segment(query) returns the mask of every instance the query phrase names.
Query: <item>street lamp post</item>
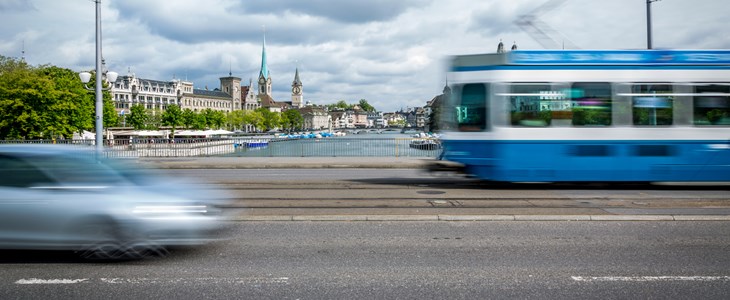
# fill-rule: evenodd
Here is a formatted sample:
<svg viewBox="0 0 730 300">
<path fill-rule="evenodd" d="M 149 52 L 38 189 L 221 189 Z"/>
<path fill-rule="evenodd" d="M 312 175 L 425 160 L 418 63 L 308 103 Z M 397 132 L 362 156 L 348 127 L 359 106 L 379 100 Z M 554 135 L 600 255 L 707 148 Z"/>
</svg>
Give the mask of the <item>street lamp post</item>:
<svg viewBox="0 0 730 300">
<path fill-rule="evenodd" d="M 101 157 L 103 146 L 103 94 L 102 81 L 104 77 L 110 81 L 112 85 L 115 82 L 118 75 L 116 72 L 107 72 L 106 70 L 102 70 L 101 37 L 101 8 L 100 6 L 101 0 L 94 0 L 96 7 L 96 68 L 95 89 L 93 89 L 95 92 L 95 126 L 96 130 L 95 143 L 95 148 L 97 157 Z M 87 72 L 80 72 L 79 76 L 84 85 L 87 90 L 93 90 L 86 85 L 90 81 L 91 74 Z M 107 90 L 111 88 L 111 85 Z"/>
<path fill-rule="evenodd" d="M 651 15 L 651 3 L 654 2 L 661 1 L 659 0 L 646 0 L 646 4 L 647 8 L 646 7 L 647 15 L 647 49 L 652 49 L 652 36 Z"/>
</svg>

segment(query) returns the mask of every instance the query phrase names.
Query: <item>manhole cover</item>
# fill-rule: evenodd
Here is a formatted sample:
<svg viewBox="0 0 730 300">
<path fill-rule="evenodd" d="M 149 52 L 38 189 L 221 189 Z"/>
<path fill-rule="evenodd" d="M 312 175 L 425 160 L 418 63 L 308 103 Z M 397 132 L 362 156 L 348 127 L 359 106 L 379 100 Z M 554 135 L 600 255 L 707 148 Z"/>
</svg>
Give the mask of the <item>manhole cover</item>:
<svg viewBox="0 0 730 300">
<path fill-rule="evenodd" d="M 423 190 L 421 191 L 417 191 L 417 193 L 422 194 L 433 195 L 442 194 L 446 193 L 444 191 L 430 190 Z"/>
</svg>

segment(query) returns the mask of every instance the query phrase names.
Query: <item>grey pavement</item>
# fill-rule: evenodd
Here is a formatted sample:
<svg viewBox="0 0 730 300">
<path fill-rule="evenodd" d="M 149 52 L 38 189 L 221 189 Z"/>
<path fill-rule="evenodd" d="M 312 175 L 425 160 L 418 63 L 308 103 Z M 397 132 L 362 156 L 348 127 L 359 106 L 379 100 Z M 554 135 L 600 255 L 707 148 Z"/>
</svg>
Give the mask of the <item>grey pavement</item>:
<svg viewBox="0 0 730 300">
<path fill-rule="evenodd" d="M 653 200 L 663 202 L 662 206 L 650 209 L 620 205 L 609 209 L 594 209 L 590 207 L 565 207 L 535 206 L 507 209 L 497 206 L 466 212 L 455 208 L 442 207 L 437 210 L 404 210 L 375 207 L 364 210 L 360 207 L 351 206 L 351 202 L 343 202 L 337 206 L 324 209 L 315 209 L 304 207 L 291 207 L 285 210 L 257 214 L 254 209 L 234 209 L 227 219 L 237 221 L 730 221 L 730 196 L 693 198 L 671 193 L 662 199 L 649 197 L 642 200 Z M 174 158 L 138 158 L 139 162 L 153 168 L 166 169 L 277 169 L 366 168 L 388 168 L 423 169 L 437 161 L 433 158 L 417 157 L 189 157 L 176 157 Z M 585 195 L 576 194 L 575 198 L 550 199 L 545 193 L 541 196 L 533 195 L 535 190 L 522 194 L 527 202 L 539 199 L 549 201 L 559 200 L 585 203 Z M 607 201 L 622 200 L 641 200 L 619 195 L 616 197 L 599 197 Z M 492 198 L 495 203 L 506 200 L 496 190 Z M 458 166 L 448 162 L 438 162 L 450 166 Z M 707 208 L 708 201 L 713 203 Z M 488 195 L 485 200 L 490 201 Z"/>
<path fill-rule="evenodd" d="M 432 158 L 422 157 L 186 157 L 175 157 L 173 158 L 140 158 L 139 161 L 156 168 L 167 169 L 251 169 L 274 168 L 395 168 L 423 168 L 436 160 Z"/>
</svg>

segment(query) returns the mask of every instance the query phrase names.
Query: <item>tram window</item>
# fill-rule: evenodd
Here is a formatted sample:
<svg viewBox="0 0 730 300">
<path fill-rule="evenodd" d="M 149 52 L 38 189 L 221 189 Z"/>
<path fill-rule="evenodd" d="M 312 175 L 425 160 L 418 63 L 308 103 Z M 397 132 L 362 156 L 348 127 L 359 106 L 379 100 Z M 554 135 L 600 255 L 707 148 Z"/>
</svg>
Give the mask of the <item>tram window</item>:
<svg viewBox="0 0 730 300">
<path fill-rule="evenodd" d="M 563 105 L 570 106 L 569 100 L 566 100 L 562 93 L 552 90 L 549 84 L 513 84 L 511 87 L 510 102 L 511 124 L 514 126 L 545 127 L 550 125 L 553 117 L 551 111 L 563 109 Z"/>
<path fill-rule="evenodd" d="M 672 93 L 672 86 L 665 84 L 642 84 L 642 85 L 632 85 L 632 94 L 637 95 L 633 97 L 633 124 L 643 126 L 653 126 L 672 125 L 673 121 L 673 96 L 661 95 Z"/>
<path fill-rule="evenodd" d="M 468 84 L 463 86 L 461 93 L 460 102 L 456 107 L 456 114 L 459 131 L 482 131 L 486 129 L 487 120 L 486 99 L 487 92 L 485 84 Z"/>
<path fill-rule="evenodd" d="M 730 125 L 730 84 L 724 85 L 704 85 L 695 87 L 694 106 L 694 125 L 719 126 L 725 126 Z"/>
<path fill-rule="evenodd" d="M 608 83 L 574 83 L 569 90 L 565 91 L 564 94 L 567 94 L 571 100 L 572 105 L 569 117 L 572 119 L 572 126 L 611 126 L 612 105 L 611 94 L 611 85 Z"/>
</svg>

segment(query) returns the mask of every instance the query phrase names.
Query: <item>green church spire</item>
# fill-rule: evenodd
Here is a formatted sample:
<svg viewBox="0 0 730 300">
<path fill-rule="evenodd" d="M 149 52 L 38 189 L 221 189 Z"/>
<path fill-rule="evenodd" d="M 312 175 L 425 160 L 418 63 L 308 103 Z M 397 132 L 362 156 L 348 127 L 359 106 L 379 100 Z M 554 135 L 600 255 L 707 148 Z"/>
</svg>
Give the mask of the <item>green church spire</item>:
<svg viewBox="0 0 730 300">
<path fill-rule="evenodd" d="M 264 34 L 262 50 L 262 57 L 261 68 L 259 77 L 268 78 L 270 77 L 270 74 L 267 65 L 266 49 L 265 46 L 266 46 L 265 39 L 265 32 Z"/>
</svg>

